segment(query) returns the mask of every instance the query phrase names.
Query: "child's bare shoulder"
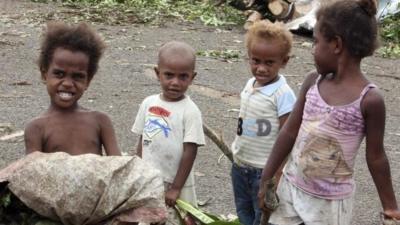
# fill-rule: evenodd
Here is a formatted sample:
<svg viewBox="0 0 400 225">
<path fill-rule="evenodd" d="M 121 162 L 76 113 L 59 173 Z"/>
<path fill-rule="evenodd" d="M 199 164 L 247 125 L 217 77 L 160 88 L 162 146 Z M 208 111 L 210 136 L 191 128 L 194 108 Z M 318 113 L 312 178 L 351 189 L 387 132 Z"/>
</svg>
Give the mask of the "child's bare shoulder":
<svg viewBox="0 0 400 225">
<path fill-rule="evenodd" d="M 384 99 L 379 89 L 377 88 L 371 88 L 365 95 L 365 96 L 361 104 L 362 110 L 365 111 L 375 111 L 381 109 L 385 109 L 384 103 Z"/>
<path fill-rule="evenodd" d="M 91 110 L 87 112 L 88 114 L 94 118 L 97 122 L 102 123 L 109 121 L 110 121 L 110 117 L 105 113 L 100 111 L 98 111 Z"/>
<path fill-rule="evenodd" d="M 41 131 L 45 127 L 49 120 L 49 116 L 47 113 L 43 113 L 36 117 L 31 119 L 27 124 L 25 128 L 25 134 L 26 132 L 30 132 Z"/>
</svg>

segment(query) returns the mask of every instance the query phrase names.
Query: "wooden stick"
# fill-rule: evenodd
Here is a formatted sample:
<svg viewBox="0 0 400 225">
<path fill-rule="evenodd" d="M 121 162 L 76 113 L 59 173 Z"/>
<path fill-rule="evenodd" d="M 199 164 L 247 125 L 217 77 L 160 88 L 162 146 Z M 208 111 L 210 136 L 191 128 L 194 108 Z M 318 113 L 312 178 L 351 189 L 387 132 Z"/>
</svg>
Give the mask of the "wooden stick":
<svg viewBox="0 0 400 225">
<path fill-rule="evenodd" d="M 284 11 L 285 10 L 287 9 L 287 5 L 285 5 L 285 3 L 278 0 L 273 0 L 275 1 L 271 1 L 268 3 L 268 7 L 270 11 L 273 15 L 278 16 L 282 15 Z"/>
<path fill-rule="evenodd" d="M 223 141 L 222 137 L 219 135 L 206 124 L 204 122 L 203 127 L 204 133 L 205 133 L 207 137 L 211 139 L 219 148 L 228 159 L 232 162 L 233 162 L 233 158 L 232 153 L 230 149 L 227 144 Z"/>
</svg>

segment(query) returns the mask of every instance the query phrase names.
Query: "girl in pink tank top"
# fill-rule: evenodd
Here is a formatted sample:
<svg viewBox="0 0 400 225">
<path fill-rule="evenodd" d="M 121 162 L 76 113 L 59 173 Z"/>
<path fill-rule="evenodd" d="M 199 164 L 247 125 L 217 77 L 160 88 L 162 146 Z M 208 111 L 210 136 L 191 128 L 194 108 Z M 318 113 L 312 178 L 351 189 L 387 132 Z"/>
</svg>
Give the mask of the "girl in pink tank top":
<svg viewBox="0 0 400 225">
<path fill-rule="evenodd" d="M 294 108 L 285 125 L 279 135 L 263 171 L 259 195 L 260 208 L 267 209 L 264 205 L 264 183 L 270 181 L 283 163 L 287 160 L 277 193 L 281 199 L 281 203 L 271 217 L 273 224 L 330 224 L 345 225 L 351 223 L 352 197 L 354 193 L 354 180 L 353 175 L 354 161 L 362 140 L 366 137 L 366 160 L 382 204 L 384 217 L 400 221 L 400 215 L 393 188 L 389 164 L 384 150 L 385 108 L 383 98 L 377 89 L 361 71 L 360 65 L 363 58 L 372 55 L 377 45 L 376 4 L 374 0 L 340 0 L 321 6 L 316 15 L 317 22 L 314 28 L 314 40 L 313 55 L 317 71 L 309 74 L 303 84 Z M 343 203 L 346 208 L 332 207 Z M 312 208 L 321 206 L 314 212 Z"/>
</svg>

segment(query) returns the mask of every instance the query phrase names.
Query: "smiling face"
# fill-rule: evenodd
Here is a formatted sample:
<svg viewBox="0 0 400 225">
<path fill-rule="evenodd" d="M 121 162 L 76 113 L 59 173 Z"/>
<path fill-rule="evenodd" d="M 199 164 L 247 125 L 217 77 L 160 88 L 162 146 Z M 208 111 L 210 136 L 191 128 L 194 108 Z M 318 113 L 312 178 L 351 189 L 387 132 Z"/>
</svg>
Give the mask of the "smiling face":
<svg viewBox="0 0 400 225">
<path fill-rule="evenodd" d="M 74 109 L 78 106 L 77 102 L 89 85 L 90 81 L 87 73 L 89 62 L 89 58 L 85 53 L 77 51 L 71 51 L 60 47 L 55 49 L 51 62 L 47 71 L 42 71 L 42 79 L 46 84 L 48 93 L 51 100 L 51 107 L 65 110 L 66 109 Z"/>
<path fill-rule="evenodd" d="M 262 38 L 258 38 L 253 40 L 249 46 L 248 50 L 249 62 L 252 73 L 256 80 L 255 87 L 260 87 L 272 83 L 276 81 L 278 77 L 279 70 L 285 66 L 288 61 L 289 57 L 285 55 L 279 42 L 279 41 L 260 39 Z"/>
<path fill-rule="evenodd" d="M 158 78 L 162 89 L 162 96 L 165 101 L 178 101 L 184 98 L 184 95 L 189 86 L 192 82 L 196 74 L 194 70 L 194 63 L 191 58 L 175 57 L 171 57 L 171 59 L 163 59 L 159 61 L 158 65 L 155 69 Z"/>
</svg>

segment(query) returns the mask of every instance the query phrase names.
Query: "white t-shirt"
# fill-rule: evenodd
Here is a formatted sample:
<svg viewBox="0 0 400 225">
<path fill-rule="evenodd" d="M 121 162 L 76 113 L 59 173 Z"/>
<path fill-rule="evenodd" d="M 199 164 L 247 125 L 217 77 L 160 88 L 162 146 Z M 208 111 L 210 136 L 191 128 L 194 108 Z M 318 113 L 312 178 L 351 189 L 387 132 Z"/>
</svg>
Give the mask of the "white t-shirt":
<svg viewBox="0 0 400 225">
<path fill-rule="evenodd" d="M 204 145 L 205 141 L 202 123 L 201 113 L 196 104 L 187 96 L 182 100 L 175 102 L 170 102 L 162 100 L 160 94 L 156 94 L 145 98 L 140 107 L 136 117 L 135 122 L 131 130 L 137 134 L 142 135 L 142 158 L 155 168 L 161 171 L 164 177 L 164 181 L 172 183 L 176 175 L 183 153 L 183 143 L 194 143 L 198 145 Z M 193 173 L 191 172 L 184 186 L 194 185 L 194 180 Z"/>
<path fill-rule="evenodd" d="M 279 117 L 291 112 L 295 102 L 296 98 L 294 93 L 287 83 L 284 77 L 280 75 L 279 80 L 271 84 L 262 87 L 254 88 L 255 78 L 249 79 L 241 94 L 241 103 L 239 117 L 241 120 L 238 125 L 238 133 L 232 145 L 232 150 L 235 162 L 239 164 L 243 164 L 263 169 L 279 131 Z"/>
</svg>

